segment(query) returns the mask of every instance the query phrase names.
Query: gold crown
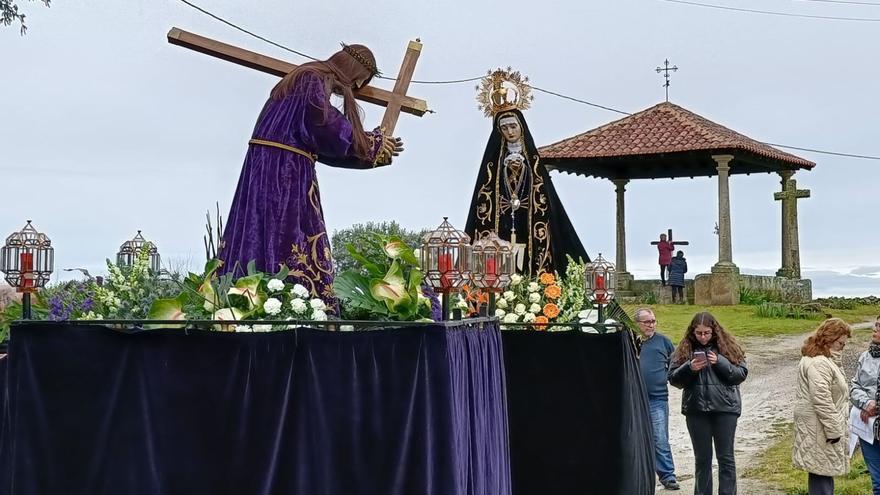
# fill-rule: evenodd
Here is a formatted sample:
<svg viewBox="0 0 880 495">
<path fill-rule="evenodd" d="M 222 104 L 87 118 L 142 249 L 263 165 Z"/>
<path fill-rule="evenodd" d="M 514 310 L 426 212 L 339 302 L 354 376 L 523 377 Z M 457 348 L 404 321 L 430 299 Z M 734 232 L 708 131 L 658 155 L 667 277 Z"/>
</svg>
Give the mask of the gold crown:
<svg viewBox="0 0 880 495">
<path fill-rule="evenodd" d="M 529 108 L 533 99 L 528 77 L 524 77 L 517 71 L 513 71 L 509 66 L 506 70 L 500 69 L 487 71 L 487 76 L 481 79 L 481 84 L 476 87 L 478 108 L 483 111 L 486 117 L 493 117 L 500 112 L 514 109 L 525 110 Z"/>
<path fill-rule="evenodd" d="M 377 76 L 381 74 L 377 67 L 373 62 L 369 60 L 359 53 L 349 45 L 342 43 L 342 50 L 351 56 L 363 66 L 373 74 L 373 76 Z"/>
</svg>

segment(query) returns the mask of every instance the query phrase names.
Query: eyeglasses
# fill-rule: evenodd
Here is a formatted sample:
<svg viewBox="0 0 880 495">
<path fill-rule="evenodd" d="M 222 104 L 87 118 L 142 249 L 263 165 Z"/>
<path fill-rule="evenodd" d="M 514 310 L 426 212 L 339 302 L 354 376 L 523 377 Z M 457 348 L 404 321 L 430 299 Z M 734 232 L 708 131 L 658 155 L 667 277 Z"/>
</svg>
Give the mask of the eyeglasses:
<svg viewBox="0 0 880 495">
<path fill-rule="evenodd" d="M 714 333 L 711 331 L 702 331 L 704 332 L 695 331 L 694 334 L 698 336 L 710 336 Z"/>
<path fill-rule="evenodd" d="M 874 327 L 876 328 L 880 328 L 880 321 L 876 322 L 875 321 Z"/>
<path fill-rule="evenodd" d="M 639 320 L 638 323 L 641 323 L 649 325 L 658 323 L 656 319 L 652 319 L 650 320 Z"/>
</svg>

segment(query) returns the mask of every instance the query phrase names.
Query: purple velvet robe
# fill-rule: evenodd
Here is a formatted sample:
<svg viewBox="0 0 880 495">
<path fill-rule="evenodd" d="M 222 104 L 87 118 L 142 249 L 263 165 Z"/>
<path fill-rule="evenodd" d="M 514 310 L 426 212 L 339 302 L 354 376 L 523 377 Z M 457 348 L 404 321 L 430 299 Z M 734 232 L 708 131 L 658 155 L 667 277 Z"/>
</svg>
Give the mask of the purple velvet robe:
<svg viewBox="0 0 880 495">
<path fill-rule="evenodd" d="M 332 300 L 333 263 L 322 210 L 314 163 L 307 157 L 297 153 L 265 145 L 251 144 L 248 149 L 223 235 L 224 244 L 218 257 L 224 261 L 223 273 L 233 271 L 238 275 L 245 274 L 247 264 L 254 259 L 258 271 L 276 273 L 282 263 L 289 267 L 293 281 L 309 289 L 313 297 Z M 352 124 L 329 101 L 323 78 L 312 71 L 300 75 L 295 88 L 282 100 L 269 99 L 260 114 L 253 133 L 253 139 L 276 142 L 317 155 L 320 162 L 337 167 L 364 169 L 374 167 L 374 158 L 381 147 L 382 139 L 378 130 L 368 134 L 373 143 L 369 160 L 358 159 L 354 154 Z"/>
</svg>

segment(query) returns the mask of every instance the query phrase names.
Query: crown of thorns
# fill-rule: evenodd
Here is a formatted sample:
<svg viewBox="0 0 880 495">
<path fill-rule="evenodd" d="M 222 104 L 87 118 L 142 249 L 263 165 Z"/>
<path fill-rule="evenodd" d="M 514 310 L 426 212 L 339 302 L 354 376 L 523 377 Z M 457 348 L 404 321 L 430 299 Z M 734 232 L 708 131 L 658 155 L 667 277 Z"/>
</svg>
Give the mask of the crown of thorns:
<svg viewBox="0 0 880 495">
<path fill-rule="evenodd" d="M 376 66 L 375 63 L 369 60 L 358 52 L 353 48 L 349 45 L 342 43 L 342 50 L 351 56 L 375 76 L 381 75 L 381 73 Z"/>
</svg>

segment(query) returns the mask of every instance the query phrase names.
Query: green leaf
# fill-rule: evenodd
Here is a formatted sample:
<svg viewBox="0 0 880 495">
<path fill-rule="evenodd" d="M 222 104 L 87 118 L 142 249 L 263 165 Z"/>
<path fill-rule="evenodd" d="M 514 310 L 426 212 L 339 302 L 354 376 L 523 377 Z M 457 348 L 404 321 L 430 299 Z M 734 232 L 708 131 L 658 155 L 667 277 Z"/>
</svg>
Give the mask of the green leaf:
<svg viewBox="0 0 880 495">
<path fill-rule="evenodd" d="M 349 252 L 350 256 L 356 261 L 373 277 L 382 277 L 387 270 L 386 267 L 381 264 L 371 261 L 364 255 L 356 250 L 356 248 L 351 244 L 347 244 L 346 248 Z"/>
<path fill-rule="evenodd" d="M 276 278 L 280 280 L 285 281 L 288 276 L 290 271 L 287 265 L 283 263 L 280 266 L 279 271 L 275 274 L 274 278 Z"/>
<path fill-rule="evenodd" d="M 258 274 L 256 267 L 255 260 L 250 260 L 247 264 L 246 268 L 246 272 L 248 276 L 252 276 Z"/>
<path fill-rule="evenodd" d="M 267 296 L 264 291 L 260 290 L 260 286 L 263 276 L 260 272 L 252 275 L 238 279 L 232 287 L 228 289 L 227 293 L 230 303 L 243 309 L 249 312 L 260 309 L 267 298 Z"/>
<path fill-rule="evenodd" d="M 208 261 L 205 266 L 204 271 L 202 278 L 206 279 L 212 277 L 218 269 L 222 266 L 223 262 L 220 260 L 215 258 Z"/>
<path fill-rule="evenodd" d="M 370 283 L 368 278 L 353 270 L 349 270 L 340 274 L 334 279 L 333 286 L 335 295 L 351 306 L 362 308 L 373 314 L 385 317 L 388 313 L 386 306 L 381 302 L 372 297 L 370 290 Z"/>
</svg>

